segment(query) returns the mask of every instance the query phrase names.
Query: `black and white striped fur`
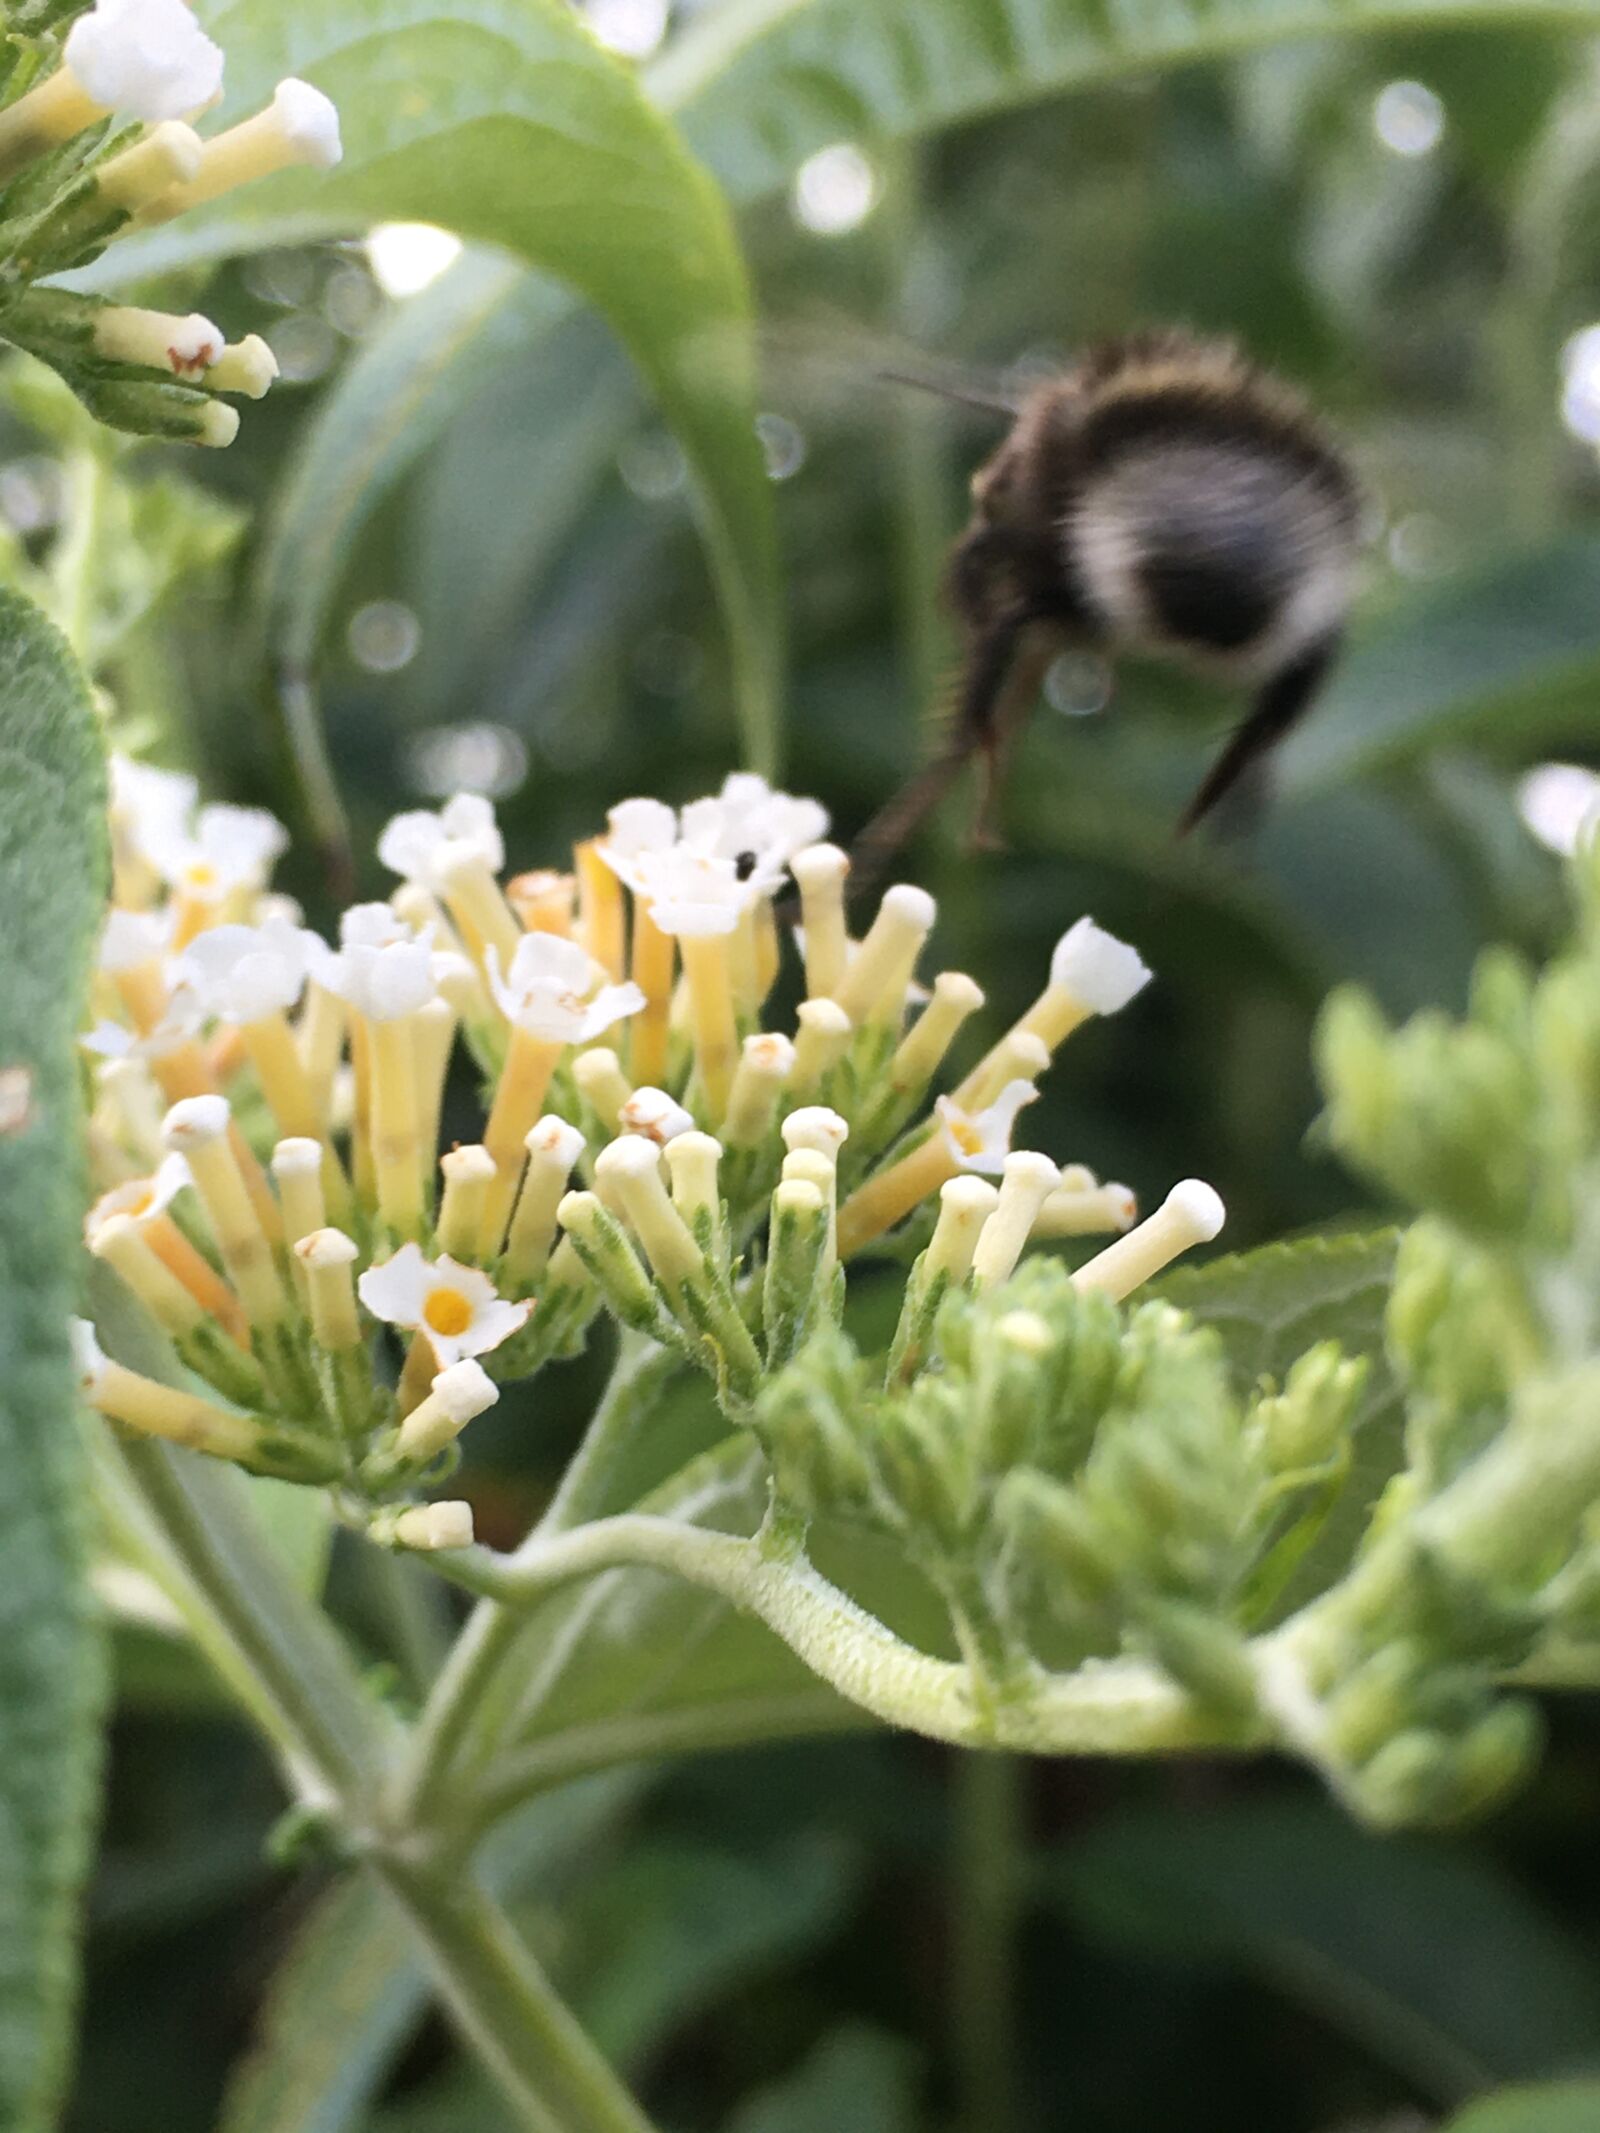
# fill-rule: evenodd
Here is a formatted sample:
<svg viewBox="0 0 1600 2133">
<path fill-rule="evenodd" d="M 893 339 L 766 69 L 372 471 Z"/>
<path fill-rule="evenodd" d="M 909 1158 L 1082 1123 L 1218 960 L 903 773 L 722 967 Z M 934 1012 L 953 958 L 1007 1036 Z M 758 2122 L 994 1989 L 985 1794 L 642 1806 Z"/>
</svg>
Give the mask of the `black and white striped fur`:
<svg viewBox="0 0 1600 2133">
<path fill-rule="evenodd" d="M 1263 758 L 1309 705 L 1338 648 L 1351 594 L 1358 535 L 1359 492 L 1343 457 L 1303 398 L 1224 344 L 1164 331 L 1105 345 L 1015 403 L 1011 434 L 972 479 L 973 517 L 951 553 L 947 589 L 967 642 L 944 750 L 877 818 L 860 845 L 869 868 L 894 850 L 974 755 L 986 762 L 985 826 L 1007 740 L 1030 708 L 1045 664 L 1064 646 L 1152 652 L 1229 676 L 1254 691 L 1251 707 L 1208 772 L 1181 820 L 1185 830 L 1211 811 L 1249 766 Z"/>
</svg>

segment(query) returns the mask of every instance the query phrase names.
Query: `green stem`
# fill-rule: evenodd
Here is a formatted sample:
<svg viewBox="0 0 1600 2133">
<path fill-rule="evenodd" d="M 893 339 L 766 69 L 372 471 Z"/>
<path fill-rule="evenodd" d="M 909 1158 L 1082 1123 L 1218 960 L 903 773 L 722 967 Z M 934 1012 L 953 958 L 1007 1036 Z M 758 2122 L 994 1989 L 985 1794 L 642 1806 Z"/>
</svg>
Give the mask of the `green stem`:
<svg viewBox="0 0 1600 2133">
<path fill-rule="evenodd" d="M 520 1609 L 502 1607 L 492 1596 L 475 1610 L 456 1643 L 420 1719 L 399 1808 L 403 1819 L 431 1820 L 455 1789 L 458 1748 L 469 1738 L 473 1720 L 523 1624 Z M 524 1544 L 524 1552 L 594 1514 L 607 1499 L 626 1452 L 665 1384 L 684 1366 L 681 1357 L 625 1330 L 606 1392 L 543 1520 Z"/>
<path fill-rule="evenodd" d="M 652 2129 L 486 1892 L 429 1847 L 416 1825 L 385 1828 L 380 1821 L 380 1781 L 396 1740 L 376 1702 L 366 1693 L 326 1620 L 293 1586 L 248 1515 L 234 1478 L 156 1444 L 117 1443 L 98 1430 L 104 1492 L 113 1523 L 182 1611 L 194 1634 L 277 1747 L 298 1798 L 335 1819 L 374 1875 L 390 1890 L 418 1935 L 445 2003 L 531 2133 L 650 2133 Z"/>
<path fill-rule="evenodd" d="M 1017 2091 L 1018 2042 L 1016 2032 L 1017 1939 L 1022 1882 L 1023 1808 L 1021 1765 L 1010 1755 L 979 1751 L 960 1755 L 952 1772 L 953 1820 L 950 1889 L 952 1953 L 951 2028 L 964 2133 L 1015 2133 L 1022 2122 Z"/>
<path fill-rule="evenodd" d="M 109 470 L 97 453 L 85 447 L 71 452 L 67 462 L 68 504 L 65 529 L 51 563 L 57 620 L 74 653 L 87 673 L 93 674 L 92 639 L 99 547 Z"/>
<path fill-rule="evenodd" d="M 1254 1745 L 1258 1737 L 1203 1709 L 1157 1669 L 1130 1659 L 1089 1664 L 1070 1675 L 1037 1675 L 993 1711 L 976 1696 L 968 1667 L 928 1656 L 907 1645 L 804 1561 L 771 1560 L 756 1541 L 699 1529 L 663 1517 L 631 1514 L 611 1518 L 501 1558 L 477 1548 L 430 1557 L 440 1574 L 511 1607 L 527 1607 L 558 1585 L 630 1565 L 665 1570 L 733 1602 L 772 1628 L 818 1676 L 856 1705 L 888 1723 L 961 1745 L 996 1744 L 1042 1752 L 1129 1753 L 1185 1747 Z"/>
<path fill-rule="evenodd" d="M 97 1431 L 96 1452 L 104 1499 L 114 1523 L 180 1610 L 196 1642 L 249 1709 L 277 1749 L 298 1798 L 363 1825 L 367 1821 L 394 1736 L 387 1716 L 368 1692 L 327 1620 L 297 1589 L 277 1561 L 243 1500 L 239 1478 L 152 1442 L 117 1440 L 104 1428 Z"/>
<path fill-rule="evenodd" d="M 486 1830 L 529 1797 L 584 1776 L 628 1764 L 863 1729 L 870 1721 L 826 1687 L 763 1695 L 744 1695 L 665 1711 L 624 1713 L 569 1728 L 493 1762 L 472 1800 L 472 1830 Z"/>
<path fill-rule="evenodd" d="M 651 2125 L 553 1989 L 536 1961 L 488 1895 L 471 1878 L 427 1868 L 395 1853 L 379 1853 L 367 1863 L 405 1914 L 423 1947 L 441 1995 L 463 2033 L 531 2133 L 654 2133 Z"/>
</svg>

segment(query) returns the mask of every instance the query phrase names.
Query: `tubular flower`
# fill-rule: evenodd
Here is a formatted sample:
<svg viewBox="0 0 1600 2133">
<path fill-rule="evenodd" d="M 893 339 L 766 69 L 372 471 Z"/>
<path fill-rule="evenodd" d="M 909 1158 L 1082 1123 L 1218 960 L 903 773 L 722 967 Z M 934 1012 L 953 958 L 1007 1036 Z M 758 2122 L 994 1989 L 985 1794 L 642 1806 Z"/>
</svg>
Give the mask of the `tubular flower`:
<svg viewBox="0 0 1600 2133">
<path fill-rule="evenodd" d="M 743 776 L 679 812 L 642 798 L 622 803 L 567 867 L 527 870 L 506 894 L 504 845 L 489 802 L 468 794 L 390 821 L 379 854 L 400 881 L 391 898 L 345 910 L 330 948 L 266 884 L 284 832 L 259 812 L 199 807 L 191 780 L 122 761 L 113 782 L 117 898 L 103 936 L 89 1047 L 104 1058 L 94 1146 L 106 1157 L 88 1238 L 233 1416 L 168 1409 L 162 1393 L 114 1376 L 106 1412 L 262 1471 L 335 1484 L 342 1512 L 384 1545 L 441 1547 L 460 1521 L 421 1519 L 416 1492 L 502 1381 L 574 1352 L 602 1309 L 706 1369 L 731 1416 L 748 1420 L 767 1380 L 838 1320 L 848 1264 L 940 1215 L 906 1292 L 915 1326 L 895 1351 L 899 1382 L 929 1350 L 925 1314 L 950 1290 L 1004 1291 L 1030 1241 L 1133 1232 L 1084 1271 L 1085 1287 L 1118 1296 L 1205 1229 L 1163 1215 L 1136 1231 L 1131 1194 L 1010 1144 L 1062 1035 L 1058 994 L 1101 1014 L 1133 995 L 1144 966 L 1109 935 L 1074 931 L 1045 987 L 1055 1021 L 1026 1016 L 992 1047 L 962 1100 L 931 1093 L 985 997 L 964 972 L 918 973 L 938 913 L 924 891 L 899 883 L 852 940 L 821 807 Z M 784 947 L 772 905 L 792 861 L 810 902 L 805 977 L 826 979 L 783 1028 L 762 1014 Z M 488 1083 L 482 1128 L 440 1154 L 441 1101 L 457 1039 L 467 1042 Z"/>
<path fill-rule="evenodd" d="M 585 950 L 558 935 L 530 932 L 518 944 L 509 969 L 502 974 L 493 944 L 487 949 L 492 996 L 508 1022 L 534 1036 L 563 1044 L 586 1043 L 645 1006 L 644 995 L 635 984 L 606 984 Z"/>
<path fill-rule="evenodd" d="M 423 1334 L 441 1370 L 499 1347 L 526 1323 L 532 1306 L 528 1302 L 512 1303 L 499 1298 L 492 1280 L 481 1271 L 446 1257 L 431 1262 L 411 1243 L 387 1261 L 370 1267 L 356 1284 L 359 1297 L 376 1319 Z"/>
<path fill-rule="evenodd" d="M 30 63 L 12 71 L 25 89 L 0 109 L 0 251 L 10 284 L 4 338 L 52 365 L 96 417 L 119 430 L 216 447 L 233 441 L 240 415 L 218 395 L 262 396 L 277 374 L 277 363 L 258 336 L 233 345 L 209 319 L 125 306 L 56 285 L 57 276 L 90 263 L 127 230 L 171 219 L 231 189 L 296 163 L 327 170 L 341 158 L 338 113 L 323 92 L 298 79 L 281 82 L 264 111 L 204 140 L 194 126 L 221 98 L 225 56 L 183 0 L 101 0 L 51 10 L 72 20 L 30 42 Z"/>
</svg>

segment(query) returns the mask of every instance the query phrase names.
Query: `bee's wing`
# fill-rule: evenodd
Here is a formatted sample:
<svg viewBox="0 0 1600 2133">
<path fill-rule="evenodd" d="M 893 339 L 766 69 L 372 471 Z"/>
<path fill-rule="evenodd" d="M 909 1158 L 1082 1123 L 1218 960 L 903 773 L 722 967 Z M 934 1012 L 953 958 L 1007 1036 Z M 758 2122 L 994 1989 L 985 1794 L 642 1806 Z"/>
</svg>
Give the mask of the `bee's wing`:
<svg viewBox="0 0 1600 2133">
<path fill-rule="evenodd" d="M 901 337 L 875 331 L 845 317 L 817 312 L 765 324 L 759 334 L 764 373 L 770 388 L 788 399 L 798 412 L 813 411 L 818 418 L 876 419 L 877 407 L 872 400 L 863 401 L 862 382 L 930 393 L 959 405 L 1001 416 L 1015 416 L 1021 397 L 1015 383 L 1000 373 L 936 355 Z"/>
</svg>

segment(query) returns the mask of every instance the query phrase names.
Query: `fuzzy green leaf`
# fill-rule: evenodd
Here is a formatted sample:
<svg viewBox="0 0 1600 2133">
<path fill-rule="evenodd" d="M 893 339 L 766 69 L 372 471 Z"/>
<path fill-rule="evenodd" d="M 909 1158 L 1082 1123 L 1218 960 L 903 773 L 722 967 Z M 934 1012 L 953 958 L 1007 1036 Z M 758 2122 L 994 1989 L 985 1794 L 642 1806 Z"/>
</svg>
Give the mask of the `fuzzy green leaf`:
<svg viewBox="0 0 1600 2133">
<path fill-rule="evenodd" d="M 1383 1324 L 1398 1237 L 1386 1230 L 1276 1244 L 1177 1274 L 1162 1285 L 1162 1296 L 1217 1332 L 1224 1345 L 1236 1391 L 1243 1397 L 1265 1377 L 1281 1384 L 1297 1357 L 1321 1341 L 1337 1340 L 1348 1356 L 1369 1358 L 1368 1374 L 1354 1416 L 1351 1467 L 1319 1535 L 1298 1566 L 1277 1611 L 1291 1612 L 1331 1584 L 1349 1562 L 1385 1485 L 1403 1463 L 1403 1401 L 1383 1349 Z"/>
<path fill-rule="evenodd" d="M 98 1725 L 103 1671 L 98 1624 L 84 1583 L 87 1470 L 73 1416 L 76 1390 L 66 1322 L 76 1305 L 82 1200 L 76 1036 L 90 955 L 106 892 L 104 754 L 87 687 L 58 634 L 22 599 L 0 592 L 0 1075 L 0 1561 L 0 1952 L 0 2124 L 17 2133 L 53 2125 L 66 2073 L 66 2044 L 76 1989 L 76 1908 L 88 1862 L 98 1769 Z"/>
</svg>

